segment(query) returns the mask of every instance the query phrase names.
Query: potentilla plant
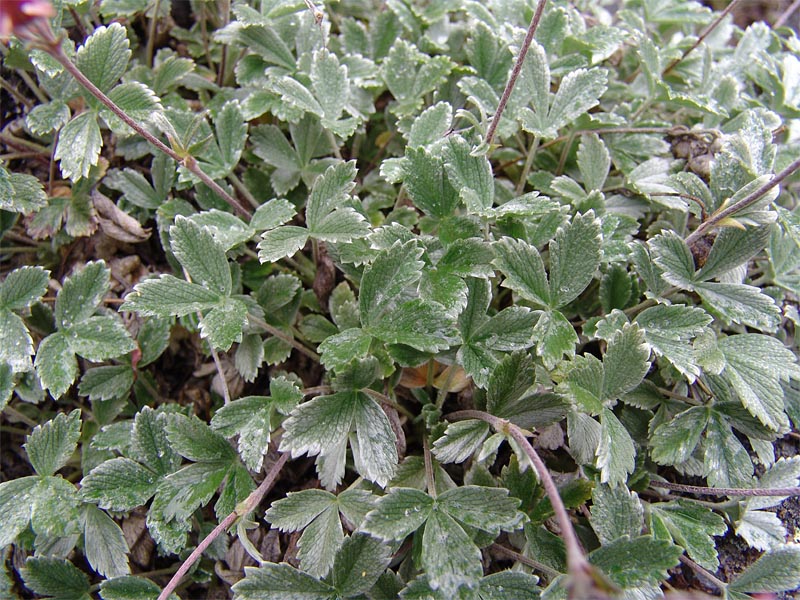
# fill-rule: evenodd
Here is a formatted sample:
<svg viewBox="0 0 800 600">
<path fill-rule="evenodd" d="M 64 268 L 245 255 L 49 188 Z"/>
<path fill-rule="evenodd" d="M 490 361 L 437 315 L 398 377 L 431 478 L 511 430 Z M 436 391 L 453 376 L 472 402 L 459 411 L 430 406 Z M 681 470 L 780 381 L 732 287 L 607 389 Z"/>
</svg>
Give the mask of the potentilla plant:
<svg viewBox="0 0 800 600">
<path fill-rule="evenodd" d="M 0 593 L 66 599 L 159 599 L 231 594 L 235 599 L 383 599 L 657 598 L 674 588 L 704 590 L 733 600 L 800 587 L 798 528 L 775 509 L 800 491 L 800 375 L 795 334 L 800 266 L 800 218 L 796 206 L 800 145 L 800 44 L 788 10 L 773 24 L 734 25 L 735 1 L 719 15 L 692 0 L 427 2 L 346 0 L 328 5 L 294 1 L 7 0 L 0 5 L 4 106 L 0 184 L 3 278 L 0 284 L 0 399 L 4 482 L 0 484 Z"/>
</svg>

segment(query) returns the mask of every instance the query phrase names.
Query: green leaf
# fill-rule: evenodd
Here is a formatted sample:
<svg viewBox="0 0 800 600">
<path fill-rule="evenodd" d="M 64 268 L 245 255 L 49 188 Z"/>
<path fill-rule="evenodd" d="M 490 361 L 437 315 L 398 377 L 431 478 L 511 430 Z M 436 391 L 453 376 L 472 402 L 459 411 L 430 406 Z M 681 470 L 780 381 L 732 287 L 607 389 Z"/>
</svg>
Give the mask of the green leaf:
<svg viewBox="0 0 800 600">
<path fill-rule="evenodd" d="M 482 576 L 481 557 L 480 551 L 459 525 L 445 512 L 434 507 L 426 521 L 422 538 L 422 550 L 421 563 L 425 570 L 429 583 L 434 590 L 440 590 L 447 596 L 452 597 L 461 586 L 473 587 L 478 579 Z"/>
<path fill-rule="evenodd" d="M 665 356 L 689 381 L 693 381 L 701 372 L 690 340 L 704 332 L 713 319 L 710 315 L 701 309 L 682 305 L 670 305 L 661 304 L 643 310 L 633 321 L 643 330 L 645 339 L 656 355 Z"/>
<path fill-rule="evenodd" d="M 409 145 L 406 149 L 406 156 L 402 163 L 403 181 L 415 206 L 430 216 L 440 219 L 451 215 L 460 201 L 460 197 L 450 181 L 445 168 L 444 160 L 438 153 L 434 153 L 424 148 L 414 148 Z"/>
<path fill-rule="evenodd" d="M 118 318 L 110 316 L 95 316 L 71 326 L 66 332 L 69 337 L 69 346 L 71 351 L 91 361 L 97 361 L 119 356 L 130 352 L 136 348 L 136 344 L 131 338 L 127 330 Z"/>
<path fill-rule="evenodd" d="M 185 217 L 179 215 L 170 229 L 171 248 L 176 257 L 194 282 L 220 295 L 225 296 L 231 294 L 232 284 L 231 275 L 224 249 L 214 238 L 208 229 L 201 227 Z"/>
<path fill-rule="evenodd" d="M 65 280 L 55 302 L 55 315 L 57 326 L 61 328 L 66 328 L 86 320 L 93 315 L 98 305 L 108 291 L 110 272 L 103 261 L 89 262 L 81 269 Z"/>
<path fill-rule="evenodd" d="M 326 49 L 315 51 L 312 57 L 310 73 L 311 86 L 315 96 L 322 107 L 322 112 L 317 114 L 325 119 L 335 121 L 341 116 L 350 98 L 350 82 L 348 78 L 347 67 L 339 64 L 339 58 Z"/>
<path fill-rule="evenodd" d="M 423 352 L 437 352 L 450 347 L 453 332 L 452 324 L 440 305 L 416 299 L 404 303 L 381 317 L 377 324 L 371 325 L 366 329 L 370 334 L 386 343 L 397 343 L 409 346 Z M 369 320 L 375 322 L 374 317 Z"/>
<path fill-rule="evenodd" d="M 453 114 L 453 109 L 450 103 L 444 102 L 438 102 L 424 110 L 414 121 L 407 135 L 408 143 L 408 148 L 416 148 L 423 147 L 436 142 L 445 136 L 451 126 Z"/>
<path fill-rule="evenodd" d="M 356 433 L 353 450 L 356 467 L 360 474 L 384 488 L 394 471 L 397 459 L 393 433 L 387 417 L 374 401 L 365 394 L 357 391 L 345 391 L 326 396 L 320 396 L 298 406 L 284 423 L 285 433 L 281 441 L 281 451 L 291 451 L 293 457 L 305 454 L 312 456 L 319 455 L 321 461 L 334 461 L 319 468 L 324 469 L 320 475 L 325 487 L 330 488 L 337 485 L 344 473 L 344 450 L 350 431 L 355 427 Z"/>
<path fill-rule="evenodd" d="M 35 476 L 27 476 L 0 483 L 0 544 L 3 548 L 13 543 L 19 534 L 23 532 L 29 525 L 34 505 L 34 498 L 37 494 L 40 478 Z"/>
<path fill-rule="evenodd" d="M 599 99 L 607 88 L 607 78 L 606 71 L 598 68 L 590 69 L 581 68 L 571 71 L 562 79 L 558 90 L 554 96 L 549 93 L 550 85 L 550 74 L 544 49 L 535 41 L 529 50 L 532 76 L 530 105 L 535 109 L 523 108 L 517 113 L 523 129 L 545 139 L 557 138 L 559 129 L 580 116 L 599 103 Z"/>
<path fill-rule="evenodd" d="M 602 139 L 596 133 L 581 136 L 581 142 L 578 149 L 577 158 L 578 165 L 582 178 L 584 187 L 587 191 L 598 190 L 602 190 L 611 166 L 611 160 L 610 155 Z"/>
<path fill-rule="evenodd" d="M 597 466 L 601 471 L 601 483 L 607 483 L 611 486 L 624 485 L 629 474 L 633 472 L 635 465 L 635 458 L 636 452 L 633 442 L 628 431 L 612 412 L 604 407 L 601 413 L 601 430 L 600 443 L 596 451 L 597 461 Z"/>
<path fill-rule="evenodd" d="M 96 572 L 106 578 L 111 578 L 125 575 L 130 572 L 127 555 L 129 550 L 121 528 L 105 513 L 90 503 L 84 506 L 84 552 L 89 563 Z"/>
<path fill-rule="evenodd" d="M 650 504 L 651 518 L 659 522 L 669 533 L 676 544 L 685 548 L 691 558 L 707 569 L 715 571 L 719 565 L 715 543 L 712 536 L 720 536 L 726 533 L 728 528 L 723 518 L 708 508 L 680 500 L 675 502 Z"/>
<path fill-rule="evenodd" d="M 489 425 L 483 421 L 472 419 L 449 424 L 443 436 L 434 442 L 433 453 L 439 462 L 443 464 L 464 462 L 480 448 L 489 433 Z"/>
<path fill-rule="evenodd" d="M 57 600 L 91 600 L 89 578 L 69 561 L 47 557 L 29 557 L 21 570 L 21 574 L 26 587 L 38 594 Z"/>
<path fill-rule="evenodd" d="M 628 490 L 625 486 L 616 486 L 600 485 L 594 487 L 592 494 L 592 505 L 590 522 L 601 543 L 608 544 L 619 538 L 626 536 L 632 538 L 639 536 L 644 526 L 644 512 L 643 507 L 636 493 Z"/>
<path fill-rule="evenodd" d="M 645 341 L 645 336 L 638 326 L 626 324 L 608 340 L 608 347 L 603 359 L 603 372 L 602 399 L 609 399 L 618 398 L 638 385 L 649 370 L 650 364 L 648 360 L 651 351 Z"/>
<path fill-rule="evenodd" d="M 0 346 L 0 364 L 8 365 L 13 372 L 25 372 L 30 371 L 32 366 L 31 357 L 34 352 L 33 341 L 23 320 L 17 315 L 9 311 L 0 310 L 0 339 L 7 341 Z"/>
<path fill-rule="evenodd" d="M 550 305 L 554 308 L 561 307 L 575 299 L 591 281 L 600 262 L 600 224 L 591 211 L 583 215 L 577 214 L 571 222 L 558 230 L 554 239 L 550 244 Z"/>
<path fill-rule="evenodd" d="M 332 582 L 339 594 L 344 597 L 351 597 L 368 592 L 373 586 L 389 564 L 391 557 L 390 548 L 376 539 L 366 535 L 355 533 L 347 538 L 337 554 L 334 563 L 332 573 Z"/>
<path fill-rule="evenodd" d="M 94 32 L 78 50 L 75 59 L 76 66 L 103 92 L 108 92 L 111 88 L 125 73 L 131 54 L 125 28 L 118 23 L 113 23 L 107 27 L 103 26 L 97 28 Z"/>
<path fill-rule="evenodd" d="M 156 412 L 149 407 L 143 407 L 135 416 L 131 439 L 131 456 L 161 476 L 166 475 L 177 469 L 181 462 L 180 457 L 170 444 L 165 427 L 168 418 L 166 414 Z"/>
<path fill-rule="evenodd" d="M 780 592 L 794 589 L 800 585 L 800 546 L 793 544 L 788 544 L 766 553 L 729 584 L 729 589 L 746 593 Z"/>
<path fill-rule="evenodd" d="M 667 541 L 654 539 L 649 536 L 630 538 L 624 536 L 591 552 L 588 557 L 589 562 L 598 567 L 614 582 L 625 587 L 634 587 L 646 585 L 656 585 L 667 577 L 667 570 L 676 566 L 683 551 L 681 548 Z"/>
<path fill-rule="evenodd" d="M 788 535 L 787 529 L 775 513 L 769 511 L 747 510 L 736 523 L 735 532 L 740 537 L 751 547 L 761 550 L 767 550 L 784 545 Z"/>
<path fill-rule="evenodd" d="M 34 428 L 24 445 L 30 461 L 37 474 L 44 476 L 52 475 L 64 466 L 76 449 L 80 433 L 81 423 L 80 418 L 81 410 L 75 409 L 68 416 L 61 413 L 51 420 Z"/>
<path fill-rule="evenodd" d="M 220 304 L 203 316 L 200 323 L 201 337 L 207 338 L 209 343 L 215 348 L 227 351 L 233 343 L 241 341 L 243 330 L 246 324 L 248 311 L 247 306 L 243 301 L 237 298 L 224 298 Z"/>
<path fill-rule="evenodd" d="M 375 324 L 379 325 L 381 320 L 392 306 L 393 302 L 405 289 L 420 278 L 423 264 L 419 259 L 423 252 L 413 240 L 403 244 L 398 241 L 390 249 L 381 251 L 370 265 L 365 268 L 362 278 L 359 296 L 359 307 L 362 324 L 366 327 Z"/>
<path fill-rule="evenodd" d="M 253 25 L 248 24 L 234 32 L 234 40 L 245 48 L 257 54 L 266 61 L 290 70 L 296 68 L 295 59 L 289 47 L 273 28 L 263 22 Z"/>
<path fill-rule="evenodd" d="M 21 310 L 29 306 L 46 292 L 50 272 L 38 266 L 23 266 L 10 272 L 0 285 L 0 309 L 9 310 Z M 12 338 L 3 337 L 7 340 Z"/>
<path fill-rule="evenodd" d="M 663 270 L 662 277 L 670 284 L 691 290 L 695 281 L 695 266 L 691 251 L 681 237 L 673 231 L 664 231 L 649 241 L 653 262 Z"/>
<path fill-rule="evenodd" d="M 497 257 L 493 262 L 506 278 L 501 285 L 511 289 L 525 299 L 543 307 L 551 305 L 551 293 L 541 256 L 535 247 L 522 240 L 516 240 L 506 237 L 495 245 L 495 249 Z"/>
<path fill-rule="evenodd" d="M 688 409 L 675 416 L 671 421 L 663 423 L 655 428 L 650 439 L 652 459 L 660 464 L 669 465 L 679 465 L 688 460 L 696 448 L 705 429 L 711 414 L 707 407 L 696 406 Z"/>
<path fill-rule="evenodd" d="M 157 473 L 143 465 L 128 458 L 120 457 L 103 462 L 82 479 L 80 496 L 91 502 L 95 502 L 103 509 L 122 511 L 130 510 L 145 503 L 155 492 L 159 482 Z"/>
<path fill-rule="evenodd" d="M 496 536 L 502 531 L 512 531 L 519 528 L 523 523 L 524 515 L 517 510 L 520 500 L 508 494 L 508 490 L 502 488 L 471 485 L 465 485 L 447 491 L 438 496 L 436 503 L 437 509 L 445 512 L 458 521 L 472 527 L 480 529 Z"/>
<path fill-rule="evenodd" d="M 293 226 L 283 226 L 265 232 L 261 240 L 258 245 L 259 251 L 259 259 L 262 263 L 275 262 L 280 259 L 292 255 L 305 246 L 310 232 L 304 228 Z"/>
<path fill-rule="evenodd" d="M 543 311 L 540 315 L 533 330 L 533 338 L 538 341 L 535 353 L 542 358 L 546 368 L 551 369 L 565 356 L 569 359 L 575 355 L 575 349 L 579 339 L 575 330 L 563 314 L 556 310 L 551 311 Z"/>
<path fill-rule="evenodd" d="M 187 217 L 190 221 L 211 233 L 217 243 L 222 247 L 225 252 L 251 239 L 254 233 L 254 228 L 246 224 L 235 215 L 215 209 L 211 209 Z"/>
<path fill-rule="evenodd" d="M 331 166 L 319 177 L 314 182 L 306 207 L 306 221 L 310 231 L 316 231 L 330 214 L 337 209 L 342 207 L 350 199 L 350 193 L 355 186 L 354 180 L 356 173 L 356 168 L 354 160 L 349 162 L 339 162 Z"/>
<path fill-rule="evenodd" d="M 39 179 L 31 175 L 16 173 L 9 173 L 0 163 L 0 209 L 11 212 L 27 214 L 38 211 L 47 205 L 47 196 Z"/>
<path fill-rule="evenodd" d="M 767 245 L 772 229 L 772 227 L 749 227 L 745 229 L 723 228 L 716 238 L 703 266 L 697 273 L 697 278 L 705 281 L 716 278 L 747 262 Z"/>
<path fill-rule="evenodd" d="M 88 177 L 90 169 L 98 163 L 102 141 L 100 129 L 95 115 L 91 110 L 78 115 L 71 120 L 61 129 L 55 153 L 54 158 L 61 161 L 61 171 L 64 176 L 74 182 L 82 178 Z"/>
<path fill-rule="evenodd" d="M 285 563 L 276 564 L 268 562 L 259 567 L 245 567 L 245 578 L 236 583 L 232 588 L 239 600 L 329 600 L 336 595 L 336 591 L 333 587 L 311 575 L 302 572 Z"/>
<path fill-rule="evenodd" d="M 179 414 L 169 414 L 165 428 L 171 447 L 179 454 L 192 461 L 230 461 L 235 460 L 236 456 L 235 452 L 222 435 L 215 432 L 205 423 L 195 416 L 189 417 Z"/>
<path fill-rule="evenodd" d="M 351 441 L 356 469 L 365 478 L 376 483 L 381 487 L 385 487 L 395 474 L 398 458 L 397 449 L 395 444 L 396 436 L 386 415 L 379 405 L 373 400 L 364 394 L 358 394 L 360 402 L 355 415 L 354 422 L 357 446 Z"/>
<path fill-rule="evenodd" d="M 151 278 L 139 283 L 135 286 L 134 291 L 127 296 L 120 310 L 125 311 L 134 311 L 145 316 L 183 316 L 216 306 L 220 300 L 219 294 L 208 290 L 199 285 L 182 280 L 170 275 L 161 275 L 156 278 Z"/>
<path fill-rule="evenodd" d="M 43 388 L 48 390 L 54 398 L 59 398 L 67 391 L 74 381 L 78 374 L 78 367 L 76 358 L 70 349 L 68 338 L 62 333 L 56 332 L 44 339 L 39 345 L 34 365 Z"/>
<path fill-rule="evenodd" d="M 797 366 L 795 355 L 776 338 L 758 334 L 743 334 L 721 338 L 718 343 L 727 363 L 722 375 L 731 385 L 748 411 L 766 426 L 776 431 L 789 425 L 784 410 L 783 390 L 779 382 L 786 381 L 790 378 L 800 378 L 800 367 Z"/>
<path fill-rule="evenodd" d="M 134 372 L 128 365 L 99 366 L 86 371 L 82 377 L 79 387 L 79 394 L 89 397 L 91 401 L 100 400 L 109 400 L 113 398 L 125 397 L 129 392 L 134 382 Z"/>
<path fill-rule="evenodd" d="M 424 492 L 412 488 L 392 487 L 387 494 L 379 499 L 376 508 L 368 513 L 364 521 L 361 525 L 361 530 L 386 541 L 402 540 L 424 524 L 433 510 L 434 500 Z"/>
<path fill-rule="evenodd" d="M 161 103 L 159 98 L 152 89 L 141 83 L 132 81 L 123 83 L 115 87 L 108 93 L 108 97 L 131 118 L 140 123 L 149 121 L 153 113 L 161 112 Z M 102 117 L 114 132 L 122 136 L 129 136 L 133 134 L 133 130 L 111 111 L 104 108 L 101 113 Z"/>
<path fill-rule="evenodd" d="M 124 576 L 109 580 L 103 581 L 100 585 L 100 594 L 103 600 L 156 600 L 162 589 L 158 585 L 143 577 Z M 175 594 L 171 594 L 168 600 L 179 600 Z"/>
<path fill-rule="evenodd" d="M 445 168 L 450 181 L 457 190 L 469 213 L 480 213 L 490 208 L 494 202 L 494 182 L 491 166 L 488 159 L 485 155 L 473 156 L 470 144 L 462 137 L 458 135 L 450 135 L 447 139 L 444 149 Z"/>
<path fill-rule="evenodd" d="M 368 354 L 372 339 L 370 335 L 361 329 L 357 328 L 351 328 L 329 337 L 321 343 L 318 349 L 321 355 L 321 362 L 326 368 L 335 370 L 339 369 L 354 359 L 363 358 Z"/>
<path fill-rule="evenodd" d="M 268 397 L 258 396 L 249 396 L 232 401 L 219 409 L 214 415 L 210 423 L 213 429 L 228 437 L 239 436 L 237 446 L 239 454 L 249 469 L 256 472 L 260 471 L 263 463 L 263 458 L 268 450 L 271 432 L 271 422 L 272 404 Z"/>
<path fill-rule="evenodd" d="M 752 481 L 753 465 L 747 451 L 733 433 L 730 427 L 717 412 L 713 411 L 709 419 L 707 427 L 704 460 L 704 471 L 709 483 L 716 487 L 750 487 Z"/>
<path fill-rule="evenodd" d="M 705 282 L 695 286 L 697 292 L 706 303 L 721 314 L 725 321 L 743 324 L 768 332 L 774 332 L 780 322 L 781 311 L 772 298 L 761 292 L 759 288 L 744 284 Z"/>
<path fill-rule="evenodd" d="M 57 100 L 37 105 L 26 115 L 25 120 L 27 126 L 35 135 L 42 136 L 59 129 L 68 122 L 71 113 L 69 108 L 63 101 Z"/>
<path fill-rule="evenodd" d="M 269 230 L 284 224 L 292 219 L 296 213 L 294 206 L 286 199 L 281 198 L 279 199 L 273 199 L 261 205 L 254 214 L 250 222 L 250 227 L 257 230 Z"/>
<path fill-rule="evenodd" d="M 214 124 L 216 137 L 223 163 L 228 170 L 232 170 L 239 162 L 247 137 L 247 125 L 237 101 L 229 101 L 224 104 L 218 114 Z"/>
</svg>

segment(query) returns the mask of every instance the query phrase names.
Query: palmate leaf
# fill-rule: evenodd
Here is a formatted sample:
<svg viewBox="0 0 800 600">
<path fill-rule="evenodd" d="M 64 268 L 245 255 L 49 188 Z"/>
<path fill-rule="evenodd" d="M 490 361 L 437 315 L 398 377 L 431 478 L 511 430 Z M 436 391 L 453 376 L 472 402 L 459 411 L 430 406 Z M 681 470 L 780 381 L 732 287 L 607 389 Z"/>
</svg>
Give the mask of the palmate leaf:
<svg viewBox="0 0 800 600">
<path fill-rule="evenodd" d="M 388 250 L 382 251 L 364 271 L 359 294 L 359 307 L 362 324 L 366 327 L 378 322 L 401 292 L 420 278 L 423 264 L 419 259 L 423 251 L 413 240 L 403 244 L 398 242 Z"/>
<path fill-rule="evenodd" d="M 68 337 L 59 331 L 50 335 L 40 342 L 36 355 L 34 366 L 43 388 L 48 390 L 54 398 L 59 398 L 67 391 L 74 381 L 78 374 L 78 365 L 74 354 L 70 349 Z"/>
<path fill-rule="evenodd" d="M 772 298 L 761 292 L 759 288 L 744 284 L 707 282 L 696 284 L 695 288 L 697 292 L 708 305 L 722 316 L 725 321 L 738 323 L 768 332 L 773 332 L 779 326 L 781 314 L 780 309 Z"/>
<path fill-rule="evenodd" d="M 750 487 L 752 482 L 753 464 L 746 449 L 733 433 L 730 426 L 716 411 L 712 411 L 708 422 L 705 440 L 704 467 L 705 474 L 710 484 L 717 487 Z"/>
<path fill-rule="evenodd" d="M 144 504 L 155 492 L 159 482 L 158 474 L 137 462 L 125 457 L 118 457 L 101 463 L 83 478 L 81 489 L 81 497 L 91 502 L 97 503 L 101 508 L 119 511 L 131 510 Z"/>
<path fill-rule="evenodd" d="M 489 425 L 483 421 L 472 419 L 449 424 L 443 436 L 436 440 L 432 452 L 441 464 L 464 462 L 481 447 L 489 432 Z"/>
<path fill-rule="evenodd" d="M 319 456 L 321 461 L 330 461 L 327 465 L 323 464 L 320 468 L 325 470 L 323 485 L 327 488 L 336 487 L 344 474 L 345 460 L 344 448 L 350 433 L 355 428 L 357 448 L 354 452 L 357 468 L 362 476 L 384 487 L 393 474 L 397 463 L 397 453 L 394 441 L 395 437 L 387 418 L 376 402 L 360 391 L 347 391 L 325 396 L 320 396 L 298 406 L 284 423 L 285 433 L 281 441 L 281 450 L 291 452 L 293 457 L 302 455 Z"/>
<path fill-rule="evenodd" d="M 46 292 L 49 275 L 49 271 L 37 266 L 24 266 L 9 273 L 0 284 L 0 310 L 20 310 L 29 306 Z M 7 340 L 14 338 L 3 337 Z"/>
<path fill-rule="evenodd" d="M 480 551 L 458 522 L 497 534 L 501 530 L 514 530 L 521 524 L 524 516 L 516 510 L 520 500 L 509 496 L 506 489 L 466 486 L 445 491 L 436 500 L 416 489 L 396 487 L 378 501 L 376 508 L 367 515 L 361 526 L 362 530 L 385 541 L 400 540 L 421 528 L 421 561 L 432 589 L 442 591 L 447 597 L 464 585 L 472 587 L 481 574 Z"/>
<path fill-rule="evenodd" d="M 433 217 L 442 218 L 449 216 L 460 202 L 460 197 L 450 181 L 445 168 L 444 160 L 437 152 L 423 148 L 414 148 L 409 145 L 406 150 L 406 155 L 402 164 L 403 180 L 410 198 L 414 201 L 414 205 L 427 214 Z"/>
<path fill-rule="evenodd" d="M 269 447 L 273 406 L 269 397 L 261 396 L 247 396 L 233 401 L 219 409 L 212 418 L 210 423 L 213 429 L 228 437 L 232 437 L 238 434 L 237 446 L 239 454 L 247 467 L 253 471 L 258 472 L 262 466 L 264 457 Z"/>
<path fill-rule="evenodd" d="M 363 490 L 348 490 L 337 496 L 322 490 L 311 489 L 289 494 L 284 498 L 273 503 L 264 517 L 274 526 L 284 531 L 293 531 L 304 530 L 298 542 L 300 566 L 303 571 L 319 577 L 324 576 L 332 567 L 338 551 L 345 540 L 339 514 L 353 515 L 353 507 L 358 506 L 357 513 L 366 514 L 374 504 L 371 494 Z"/>
</svg>

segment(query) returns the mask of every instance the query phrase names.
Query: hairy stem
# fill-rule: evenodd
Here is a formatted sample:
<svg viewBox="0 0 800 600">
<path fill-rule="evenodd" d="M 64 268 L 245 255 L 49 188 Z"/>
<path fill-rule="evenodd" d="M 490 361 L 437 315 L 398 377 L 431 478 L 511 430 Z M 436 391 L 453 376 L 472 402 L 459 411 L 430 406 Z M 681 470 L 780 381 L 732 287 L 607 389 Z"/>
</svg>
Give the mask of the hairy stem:
<svg viewBox="0 0 800 600">
<path fill-rule="evenodd" d="M 733 9 L 738 4 L 740 0 L 732 0 L 730 3 L 718 16 L 699 36 L 695 43 L 683 53 L 681 57 L 673 60 L 662 72 L 662 77 L 667 75 L 705 40 L 708 35 L 712 32 Z"/>
<path fill-rule="evenodd" d="M 660 481 L 650 481 L 650 487 L 662 488 L 671 490 L 703 495 L 724 496 L 759 497 L 782 496 L 800 496 L 800 487 L 774 488 L 762 488 L 758 489 L 748 488 L 712 488 L 700 486 L 686 485 Z"/>
<path fill-rule="evenodd" d="M 543 13 L 546 4 L 546 0 L 539 0 L 535 11 L 530 23 L 518 56 L 511 73 L 487 132 L 485 140 L 486 145 L 490 146 L 496 130 L 511 94 L 514 88 L 521 71 L 527 53 Z"/>
<path fill-rule="evenodd" d="M 282 454 L 270 470 L 265 478 L 259 486 L 204 538 L 180 567 L 160 594 L 157 600 L 166 600 L 177 587 L 181 580 L 188 572 L 191 567 L 218 536 L 234 524 L 239 518 L 252 512 L 272 487 L 276 480 L 281 470 L 289 458 L 289 454 Z"/>
<path fill-rule="evenodd" d="M 151 144 L 190 171 L 224 200 L 242 217 L 249 219 L 251 213 L 238 200 L 229 194 L 201 169 L 194 158 L 190 156 L 183 157 L 161 141 L 126 113 L 84 75 L 63 51 L 60 40 L 56 39 L 54 35 L 50 30 L 49 39 L 43 36 L 43 43 L 39 46 L 58 61 L 78 82 L 84 88 L 132 129 Z"/>
<path fill-rule="evenodd" d="M 795 0 L 779 17 L 774 23 L 773 28 L 777 29 L 785 25 L 791 17 L 794 12 L 800 7 L 800 0 Z"/>
<path fill-rule="evenodd" d="M 785 179 L 791 175 L 800 168 L 800 157 L 778 173 L 768 182 L 736 203 L 710 216 L 707 220 L 700 224 L 696 230 L 685 238 L 685 242 L 690 246 L 704 235 L 708 231 L 713 228 L 719 223 L 730 216 L 754 204 L 765 194 L 778 185 Z"/>
<path fill-rule="evenodd" d="M 496 543 L 494 543 L 490 546 L 490 550 L 507 558 L 511 559 L 541 572 L 551 579 L 560 575 L 560 572 L 540 562 L 530 558 L 518 552 Z"/>
<path fill-rule="evenodd" d="M 528 440 L 523 430 L 516 425 L 506 420 L 481 411 L 471 410 L 466 410 L 451 413 L 445 417 L 449 420 L 478 419 L 489 423 L 497 432 L 509 435 L 519 446 L 523 450 L 533 466 L 541 482 L 550 501 L 563 538 L 567 553 L 567 564 L 570 574 L 577 575 L 587 572 L 588 564 L 566 509 L 554 481 L 544 463 Z"/>
</svg>

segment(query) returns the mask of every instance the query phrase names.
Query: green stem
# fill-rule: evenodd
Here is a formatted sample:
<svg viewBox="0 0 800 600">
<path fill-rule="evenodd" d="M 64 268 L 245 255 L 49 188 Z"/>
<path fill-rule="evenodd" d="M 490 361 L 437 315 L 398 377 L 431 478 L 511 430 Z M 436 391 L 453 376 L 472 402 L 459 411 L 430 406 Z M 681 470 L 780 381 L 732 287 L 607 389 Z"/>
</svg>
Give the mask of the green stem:
<svg viewBox="0 0 800 600">
<path fill-rule="evenodd" d="M 521 195 L 523 192 L 526 185 L 528 176 L 529 176 L 539 144 L 540 140 L 538 136 L 534 136 L 529 148 L 523 170 L 519 179 L 515 190 L 517 195 Z"/>
<path fill-rule="evenodd" d="M 387 396 L 370 388 L 363 388 L 361 391 L 379 401 L 393 408 L 407 417 L 412 420 L 417 416 L 412 412 Z"/>
<path fill-rule="evenodd" d="M 154 49 L 156 34 L 156 28 L 161 0 L 155 0 L 155 1 L 152 11 L 152 17 L 148 25 L 148 37 L 146 49 L 146 64 L 153 67 Z"/>
<path fill-rule="evenodd" d="M 288 335 L 279 329 L 267 323 L 263 320 L 249 313 L 248 317 L 253 323 L 261 327 L 274 336 L 282 340 L 309 358 L 310 358 L 319 364 L 320 357 L 317 353 L 298 342 L 292 336 Z"/>
<path fill-rule="evenodd" d="M 437 495 L 432 459 L 430 451 L 428 435 L 424 432 L 423 437 L 423 448 L 424 460 L 426 479 L 427 491 L 430 496 L 435 499 Z"/>
<path fill-rule="evenodd" d="M 711 583 L 720 591 L 724 591 L 727 587 L 728 584 L 718 578 L 689 558 L 685 554 L 680 556 L 680 561 L 692 569 L 697 574 Z"/>
<path fill-rule="evenodd" d="M 528 557 L 523 554 L 510 549 L 497 543 L 493 543 L 490 547 L 491 550 L 513 560 L 544 573 L 548 578 L 553 579 L 561 574 L 560 572 L 540 562 Z"/>
</svg>

